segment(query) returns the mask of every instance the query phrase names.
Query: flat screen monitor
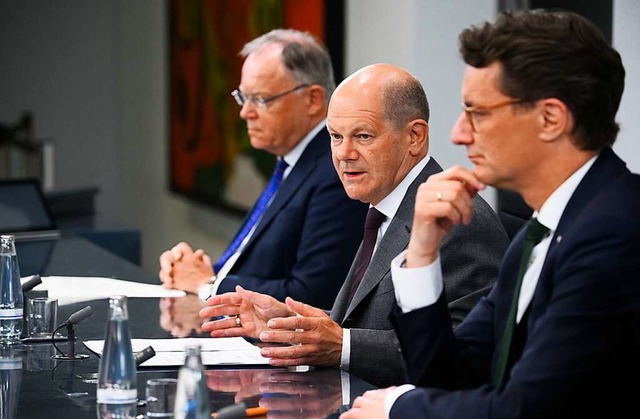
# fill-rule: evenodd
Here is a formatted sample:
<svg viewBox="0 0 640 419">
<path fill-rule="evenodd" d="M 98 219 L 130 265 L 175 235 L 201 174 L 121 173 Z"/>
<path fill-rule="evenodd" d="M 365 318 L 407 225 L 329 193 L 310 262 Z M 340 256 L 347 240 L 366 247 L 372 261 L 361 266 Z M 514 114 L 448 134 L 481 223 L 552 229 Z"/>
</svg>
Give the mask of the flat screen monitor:
<svg viewBox="0 0 640 419">
<path fill-rule="evenodd" d="M 44 197 L 39 181 L 34 179 L 26 179 L 22 180 L 10 180 L 0 181 L 0 233 L 16 235 L 16 240 L 49 238 L 59 236 L 59 232 Z"/>
</svg>

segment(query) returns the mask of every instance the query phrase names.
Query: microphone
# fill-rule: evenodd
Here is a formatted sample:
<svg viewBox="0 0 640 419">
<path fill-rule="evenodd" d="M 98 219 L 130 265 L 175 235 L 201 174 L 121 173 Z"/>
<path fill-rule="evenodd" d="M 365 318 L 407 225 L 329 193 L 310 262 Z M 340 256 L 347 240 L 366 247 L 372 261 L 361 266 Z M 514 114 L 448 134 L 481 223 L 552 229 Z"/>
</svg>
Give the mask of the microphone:
<svg viewBox="0 0 640 419">
<path fill-rule="evenodd" d="M 92 316 L 93 312 L 91 307 L 87 306 L 69 316 L 69 318 L 62 324 L 56 328 L 52 334 L 52 342 L 55 348 L 60 353 L 52 356 L 53 359 L 64 360 L 72 360 L 85 359 L 89 357 L 88 355 L 75 353 L 75 332 L 73 328 L 73 325 L 77 324 Z M 67 354 L 65 354 L 55 345 L 54 336 L 57 331 L 64 327 L 67 327 Z"/>
<path fill-rule="evenodd" d="M 136 367 L 140 366 L 143 363 L 156 355 L 156 353 L 152 346 L 149 346 L 144 349 L 140 351 L 135 353 L 134 356 Z"/>
<path fill-rule="evenodd" d="M 41 275 L 35 274 L 28 280 L 22 284 L 22 293 L 27 292 L 31 290 L 37 286 L 38 285 L 42 283 L 42 280 L 40 276 Z"/>
<path fill-rule="evenodd" d="M 87 306 L 69 316 L 69 318 L 64 322 L 63 326 L 65 326 L 68 328 L 85 320 L 93 315 L 93 312 L 91 306 Z"/>
</svg>

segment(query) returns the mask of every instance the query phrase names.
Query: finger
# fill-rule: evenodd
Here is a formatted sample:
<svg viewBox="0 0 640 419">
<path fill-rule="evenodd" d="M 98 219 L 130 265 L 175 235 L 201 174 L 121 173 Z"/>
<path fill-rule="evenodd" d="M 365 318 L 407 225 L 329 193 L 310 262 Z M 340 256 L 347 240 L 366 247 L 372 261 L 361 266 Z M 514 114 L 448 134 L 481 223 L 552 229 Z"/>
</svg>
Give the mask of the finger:
<svg viewBox="0 0 640 419">
<path fill-rule="evenodd" d="M 216 295 L 210 297 L 206 302 L 208 306 L 227 305 L 238 305 L 243 301 L 240 295 L 234 292 L 225 293 Z"/>
<path fill-rule="evenodd" d="M 297 314 L 307 317 L 324 317 L 327 315 L 324 311 L 304 303 L 296 301 L 290 297 L 286 297 L 285 302 L 289 308 L 291 310 Z"/>
<path fill-rule="evenodd" d="M 173 254 L 169 249 L 161 254 L 159 260 L 160 266 L 162 270 L 168 270 L 170 271 L 172 266 L 173 260 L 174 259 Z"/>
<path fill-rule="evenodd" d="M 180 242 L 171 249 L 171 251 L 174 257 L 174 261 L 179 261 L 185 254 L 189 254 L 193 253 L 193 251 L 191 247 L 185 242 Z"/>
<path fill-rule="evenodd" d="M 273 297 L 263 294 L 252 291 L 247 290 L 238 285 L 237 284 L 236 289 L 237 294 L 243 299 L 261 308 L 267 308 L 274 304 L 275 299 Z"/>
<path fill-rule="evenodd" d="M 281 360 L 295 360 L 309 362 L 317 351 L 317 346 L 313 345 L 295 345 L 297 346 L 275 347 L 265 347 L 260 349 L 260 352 L 263 357 Z M 291 365 L 300 365 L 300 361 L 296 363 Z"/>
<path fill-rule="evenodd" d="M 203 258 L 203 263 L 207 265 L 212 266 L 213 264 L 211 259 L 208 255 L 204 254 L 202 260 Z"/>
<path fill-rule="evenodd" d="M 445 170 L 430 177 L 435 176 L 433 180 L 454 180 L 464 184 L 470 193 L 475 194 L 478 190 L 482 190 L 486 188 L 486 185 L 479 180 L 475 174 L 470 170 L 458 165 L 455 165 Z"/>
<path fill-rule="evenodd" d="M 199 312 L 199 316 L 204 319 L 209 319 L 214 317 L 227 316 L 235 316 L 240 314 L 240 307 L 236 305 L 217 305 L 219 306 L 206 307 L 202 308 Z"/>
</svg>

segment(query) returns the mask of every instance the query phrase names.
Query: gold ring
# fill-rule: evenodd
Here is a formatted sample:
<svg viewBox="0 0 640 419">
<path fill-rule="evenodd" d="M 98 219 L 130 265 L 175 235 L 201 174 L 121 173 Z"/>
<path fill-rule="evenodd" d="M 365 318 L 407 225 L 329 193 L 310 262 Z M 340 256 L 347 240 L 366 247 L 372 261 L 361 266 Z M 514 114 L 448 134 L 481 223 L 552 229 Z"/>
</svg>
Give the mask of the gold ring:
<svg viewBox="0 0 640 419">
<path fill-rule="evenodd" d="M 236 316 L 235 319 L 235 323 L 236 327 L 241 327 L 241 321 L 239 316 Z"/>
<path fill-rule="evenodd" d="M 443 193 L 442 191 L 438 191 L 436 196 L 438 201 L 442 201 L 443 199 Z"/>
</svg>

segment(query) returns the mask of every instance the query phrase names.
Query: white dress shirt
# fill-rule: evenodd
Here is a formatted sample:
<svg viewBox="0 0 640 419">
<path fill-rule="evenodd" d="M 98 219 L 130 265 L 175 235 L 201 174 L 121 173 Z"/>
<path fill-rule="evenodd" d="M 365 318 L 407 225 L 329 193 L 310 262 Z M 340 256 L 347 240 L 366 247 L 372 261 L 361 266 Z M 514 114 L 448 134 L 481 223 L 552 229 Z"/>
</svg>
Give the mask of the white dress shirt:
<svg viewBox="0 0 640 419">
<path fill-rule="evenodd" d="M 595 161 L 598 156 L 594 156 L 576 171 L 551 194 L 541 207 L 539 212 L 534 212 L 533 217 L 537 217 L 538 221 L 550 230 L 548 235 L 538 244 L 534 248 L 529 260 L 529 265 L 524 275 L 518 302 L 518 308 L 516 322 L 520 321 L 532 299 L 550 244 L 567 204 L 575 190 Z M 414 268 L 405 268 L 401 266 L 406 259 L 406 250 L 392 260 L 391 264 L 392 278 L 398 305 L 405 313 L 434 304 L 441 294 L 443 287 L 443 281 L 439 255 L 433 263 L 426 266 Z M 388 416 L 394 401 L 403 394 L 416 387 L 412 385 L 403 385 L 386 395 L 385 406 Z M 559 235 L 555 240 L 559 242 L 563 239 Z"/>
</svg>

